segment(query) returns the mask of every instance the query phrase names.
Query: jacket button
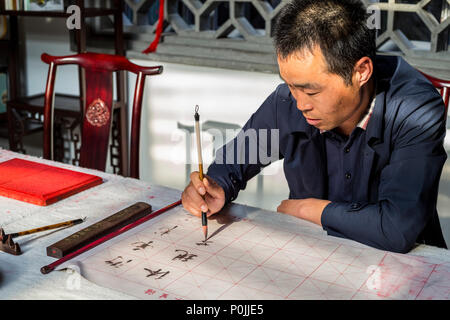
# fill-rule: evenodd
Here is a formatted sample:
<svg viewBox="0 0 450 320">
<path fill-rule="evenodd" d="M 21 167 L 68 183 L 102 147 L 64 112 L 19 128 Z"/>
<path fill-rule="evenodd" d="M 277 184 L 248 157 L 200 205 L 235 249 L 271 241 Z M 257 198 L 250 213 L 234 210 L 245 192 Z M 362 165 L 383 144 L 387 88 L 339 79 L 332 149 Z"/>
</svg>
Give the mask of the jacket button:
<svg viewBox="0 0 450 320">
<path fill-rule="evenodd" d="M 350 173 L 346 173 L 345 175 L 346 179 L 350 179 L 351 178 L 351 174 Z"/>
<path fill-rule="evenodd" d="M 237 180 L 235 175 L 234 175 L 232 172 L 229 176 L 231 180 L 231 181 L 233 184 L 237 184 Z"/>
<path fill-rule="evenodd" d="M 345 148 L 344 152 L 347 153 L 351 152 L 350 151 L 350 148 L 346 147 L 348 148 Z"/>
</svg>

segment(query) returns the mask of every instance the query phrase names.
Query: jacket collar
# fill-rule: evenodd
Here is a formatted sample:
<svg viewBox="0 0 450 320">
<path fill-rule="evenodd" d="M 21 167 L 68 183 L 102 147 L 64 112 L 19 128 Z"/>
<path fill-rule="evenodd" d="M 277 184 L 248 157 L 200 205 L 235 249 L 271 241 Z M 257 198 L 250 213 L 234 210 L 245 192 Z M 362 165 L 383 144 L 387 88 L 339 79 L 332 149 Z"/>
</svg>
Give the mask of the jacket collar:
<svg viewBox="0 0 450 320">
<path fill-rule="evenodd" d="M 383 129 L 385 109 L 385 90 L 377 92 L 375 104 L 372 115 L 366 129 L 366 143 L 369 144 L 376 143 L 374 142 L 382 139 L 383 133 Z"/>
<path fill-rule="evenodd" d="M 389 90 L 390 84 L 393 78 L 399 65 L 399 61 L 398 57 L 388 56 L 377 56 L 375 63 L 375 75 L 374 73 L 376 84 L 376 101 L 373 113 L 370 121 L 369 121 L 366 133 L 366 143 L 369 144 L 376 143 L 376 141 L 381 141 L 383 136 L 384 123 L 387 100 L 386 94 Z"/>
</svg>

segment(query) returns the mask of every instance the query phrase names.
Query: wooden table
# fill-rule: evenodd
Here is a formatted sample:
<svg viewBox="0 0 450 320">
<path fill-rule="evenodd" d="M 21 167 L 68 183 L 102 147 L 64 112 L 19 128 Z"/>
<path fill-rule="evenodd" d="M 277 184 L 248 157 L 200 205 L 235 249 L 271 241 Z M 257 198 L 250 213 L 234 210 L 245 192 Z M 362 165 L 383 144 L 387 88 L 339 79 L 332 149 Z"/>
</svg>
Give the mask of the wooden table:
<svg viewBox="0 0 450 320">
<path fill-rule="evenodd" d="M 391 253 L 371 248 L 350 240 L 327 236 L 321 227 L 292 217 L 238 204 L 230 204 L 225 210 L 246 216 L 252 222 L 256 229 L 263 230 L 268 234 L 276 231 L 290 241 L 290 249 L 284 244 L 278 244 L 300 258 L 290 262 L 304 271 L 304 281 L 287 295 L 287 299 L 319 299 L 323 298 L 346 299 L 424 299 L 433 298 L 450 299 L 450 251 L 423 245 L 419 245 L 407 255 Z M 71 270 L 55 271 L 44 276 L 40 272 L 41 267 L 56 260 L 46 255 L 46 247 L 59 240 L 138 201 L 149 202 L 156 210 L 180 198 L 181 191 L 138 180 L 55 162 L 0 149 L 0 163 L 15 157 L 98 175 L 105 179 L 103 184 L 72 196 L 47 207 L 41 207 L 0 196 L 0 224 L 7 233 L 15 232 L 77 218 L 87 215 L 87 222 L 61 230 L 53 230 L 21 237 L 16 239 L 24 254 L 16 256 L 0 252 L 0 287 L 2 299 L 133 299 L 137 297 L 97 285 L 83 278 L 76 277 Z M 329 283 L 320 296 L 308 294 L 313 289 L 297 290 L 308 281 L 313 285 Z M 386 274 L 398 272 L 382 290 L 376 287 L 377 271 L 381 280 L 386 280 Z M 336 275 L 320 273 L 321 269 L 326 263 L 335 268 L 343 267 Z M 323 260 L 306 275 L 307 263 L 313 255 Z M 269 281 L 262 284 L 258 299 L 271 299 L 276 293 L 270 294 L 263 288 L 270 285 Z M 360 277 L 361 288 L 346 288 L 345 278 L 352 281 Z M 269 258 L 254 266 L 254 273 L 259 268 L 271 268 Z M 228 291 L 221 298 L 243 299 L 242 295 L 229 296 L 232 291 Z M 336 288 L 343 288 L 352 295 L 336 295 Z M 287 265 L 285 260 L 275 261 L 287 269 L 296 270 Z M 395 286 L 400 278 L 402 287 Z M 226 229 L 223 234 L 231 234 Z"/>
</svg>

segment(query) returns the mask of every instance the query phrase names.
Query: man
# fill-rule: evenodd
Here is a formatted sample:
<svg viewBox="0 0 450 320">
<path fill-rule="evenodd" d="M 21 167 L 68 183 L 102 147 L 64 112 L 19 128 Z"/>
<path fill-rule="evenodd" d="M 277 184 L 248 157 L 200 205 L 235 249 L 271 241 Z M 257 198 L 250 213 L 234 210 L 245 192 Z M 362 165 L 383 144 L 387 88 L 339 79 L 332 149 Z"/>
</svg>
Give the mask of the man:
<svg viewBox="0 0 450 320">
<path fill-rule="evenodd" d="M 446 248 L 436 209 L 439 180 L 446 155 L 443 145 L 445 133 L 445 108 L 440 95 L 428 81 L 400 57 L 376 57 L 374 30 L 368 29 L 366 12 L 359 0 L 294 0 L 283 9 L 276 24 L 274 36 L 280 74 L 285 83 L 277 88 L 251 117 L 242 130 L 256 129 L 279 130 L 279 158 L 284 160 L 284 171 L 290 190 L 289 199 L 282 202 L 277 211 L 319 224 L 330 235 L 348 238 L 380 249 L 404 253 L 412 249 L 416 242 Z M 211 215 L 219 212 L 224 205 L 236 199 L 240 189 L 266 165 L 260 159 L 252 164 L 246 155 L 252 142 L 244 143 L 236 138 L 221 149 L 203 181 L 198 180 L 198 172 L 191 173 L 191 181 L 182 194 L 182 202 L 185 209 L 198 217 L 204 211 Z M 261 147 L 262 133 L 258 133 L 256 144 Z M 246 163 L 236 161 L 243 153 Z M 235 161 L 230 163 L 230 153 Z"/>
</svg>

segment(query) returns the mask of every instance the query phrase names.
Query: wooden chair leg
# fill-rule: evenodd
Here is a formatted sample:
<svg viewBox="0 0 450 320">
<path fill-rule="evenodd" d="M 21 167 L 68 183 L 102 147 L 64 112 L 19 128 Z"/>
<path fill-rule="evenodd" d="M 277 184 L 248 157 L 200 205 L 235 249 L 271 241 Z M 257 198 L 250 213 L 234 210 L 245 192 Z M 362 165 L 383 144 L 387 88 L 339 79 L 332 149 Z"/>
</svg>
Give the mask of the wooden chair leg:
<svg viewBox="0 0 450 320">
<path fill-rule="evenodd" d="M 121 167 L 121 145 L 120 126 L 119 121 L 120 123 L 120 117 L 117 110 L 113 114 L 113 119 L 111 132 L 110 153 L 110 163 L 114 174 L 122 174 Z"/>
<path fill-rule="evenodd" d="M 59 162 L 63 162 L 64 158 L 64 140 L 63 133 L 64 127 L 62 121 L 63 120 L 56 117 L 55 116 L 54 127 L 54 140 L 53 144 L 54 152 L 54 160 Z"/>
<path fill-rule="evenodd" d="M 17 151 L 16 136 L 15 127 L 15 118 L 13 114 L 12 108 L 8 103 L 7 105 L 7 113 L 8 129 L 9 149 L 13 151 Z"/>
<path fill-rule="evenodd" d="M 117 122 L 118 123 L 119 141 L 119 149 L 120 155 L 119 155 L 121 175 L 128 177 L 130 174 L 129 170 L 128 151 L 128 141 L 127 137 L 128 133 L 127 128 L 127 109 L 124 105 L 119 110 L 119 118 Z"/>
</svg>

